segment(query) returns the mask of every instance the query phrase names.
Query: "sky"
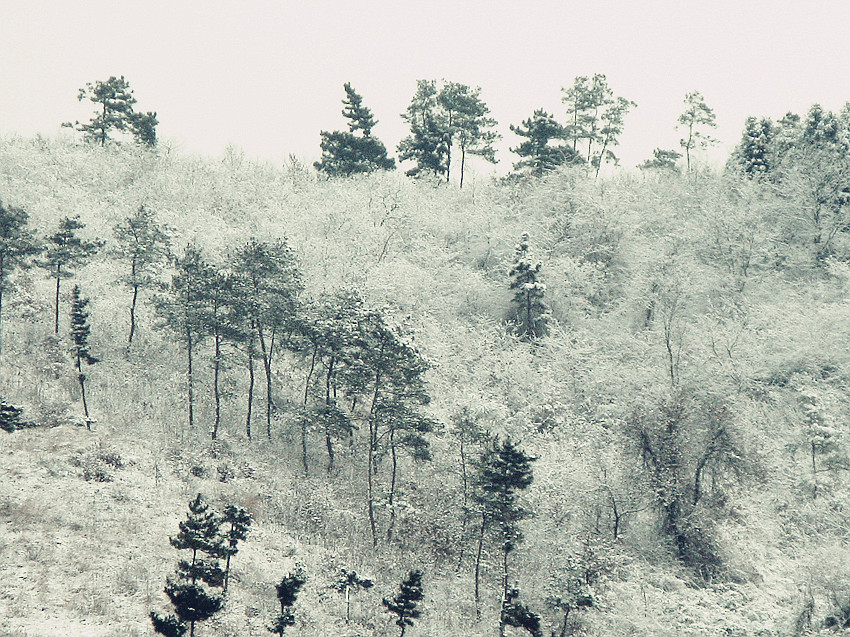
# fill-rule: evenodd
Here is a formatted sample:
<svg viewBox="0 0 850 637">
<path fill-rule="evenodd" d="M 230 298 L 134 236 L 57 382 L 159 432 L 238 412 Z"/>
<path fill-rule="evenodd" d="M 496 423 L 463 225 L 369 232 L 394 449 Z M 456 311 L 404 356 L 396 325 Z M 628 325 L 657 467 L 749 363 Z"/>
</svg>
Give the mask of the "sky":
<svg viewBox="0 0 850 637">
<path fill-rule="evenodd" d="M 736 145 L 747 115 L 780 117 L 788 111 L 804 113 L 814 102 L 837 111 L 850 97 L 850 4 L 845 0 L 772 1 L 750 0 L 487 0 L 360 0 L 353 2 L 314 0 L 147 0 L 137 3 L 123 0 L 0 0 L 0 135 L 58 135 L 62 121 L 89 120 L 95 106 L 77 101 L 77 91 L 87 83 L 123 75 L 133 88 L 138 110 L 158 112 L 158 137 L 185 153 L 221 157 L 229 144 L 240 148 L 248 158 L 281 163 L 291 155 L 309 163 L 320 157 L 320 130 L 346 130 L 341 113 L 344 83 L 350 81 L 380 122 L 373 132 L 392 152 L 407 132 L 401 116 L 414 93 L 417 79 L 444 79 L 480 87 L 503 136 L 497 156 L 503 174 L 517 158 L 507 150 L 522 141 L 509 130 L 540 107 L 566 120 L 561 91 L 580 75 L 605 74 L 614 93 L 638 103 L 627 117 L 618 153 L 625 168 L 647 159 L 655 148 L 677 148 L 681 134 L 674 128 L 687 92 L 699 90 L 717 117 L 715 162 Z"/>
</svg>

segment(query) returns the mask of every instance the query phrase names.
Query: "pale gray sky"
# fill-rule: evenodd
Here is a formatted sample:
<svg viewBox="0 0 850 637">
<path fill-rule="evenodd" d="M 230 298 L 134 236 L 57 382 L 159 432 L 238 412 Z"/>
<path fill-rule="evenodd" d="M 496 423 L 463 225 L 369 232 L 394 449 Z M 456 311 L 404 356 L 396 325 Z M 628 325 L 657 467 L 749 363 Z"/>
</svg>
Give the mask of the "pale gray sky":
<svg viewBox="0 0 850 637">
<path fill-rule="evenodd" d="M 406 128 L 399 116 L 410 101 L 417 79 L 445 79 L 480 86 L 505 138 L 499 156 L 504 171 L 517 159 L 506 150 L 520 141 L 508 129 L 542 106 L 564 119 L 560 91 L 578 75 L 605 74 L 615 93 L 639 104 L 628 117 L 619 153 L 626 167 L 647 159 L 654 147 L 676 148 L 679 136 L 674 128 L 686 92 L 699 89 L 717 113 L 717 136 L 730 148 L 738 139 L 747 114 L 779 117 L 789 110 L 804 112 L 814 101 L 834 110 L 850 99 L 850 6 L 847 0 L 772 1 L 722 0 L 447 1 L 361 0 L 354 2 L 267 0 L 146 0 L 140 3 L 117 0 L 0 0 L 0 134 L 56 134 L 62 121 L 90 118 L 92 104 L 76 102 L 77 90 L 86 83 L 123 74 L 135 91 L 139 109 L 159 112 L 159 137 L 175 141 L 184 152 L 219 155 L 229 142 L 241 147 L 249 157 L 281 161 L 291 153 L 309 161 L 319 158 L 319 131 L 346 128 L 340 113 L 343 82 L 350 81 L 381 122 L 375 131 L 393 153 Z"/>
</svg>

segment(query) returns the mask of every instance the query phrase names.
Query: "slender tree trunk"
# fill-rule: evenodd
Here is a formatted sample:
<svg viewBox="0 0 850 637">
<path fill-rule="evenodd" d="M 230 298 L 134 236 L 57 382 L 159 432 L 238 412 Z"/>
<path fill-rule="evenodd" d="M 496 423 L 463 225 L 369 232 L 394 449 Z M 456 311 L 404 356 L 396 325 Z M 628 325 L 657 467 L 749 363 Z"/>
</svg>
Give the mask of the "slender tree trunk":
<svg viewBox="0 0 850 637">
<path fill-rule="evenodd" d="M 508 595 L 508 549 L 506 545 L 503 550 L 503 578 L 502 597 L 500 607 L 500 616 L 499 633 L 500 637 L 505 637 L 505 611 Z"/>
<path fill-rule="evenodd" d="M 369 434 L 367 456 L 367 496 L 368 514 L 373 543 L 373 547 L 377 547 L 377 535 L 374 511 L 374 462 L 377 443 L 377 438 L 375 416 L 380 388 L 381 378 L 381 370 L 376 370 L 375 386 L 368 419 L 369 429 Z M 383 355 L 383 345 L 381 352 Z"/>
<path fill-rule="evenodd" d="M 560 633 L 560 637 L 567 637 L 568 621 L 569 615 L 572 608 L 568 606 L 565 611 Z"/>
<path fill-rule="evenodd" d="M 389 508 L 390 518 L 387 531 L 387 542 L 392 541 L 396 515 L 394 504 L 394 492 L 396 483 L 397 471 L 397 457 L 396 448 L 394 442 L 395 427 L 390 430 L 390 440 L 391 462 L 392 466 L 391 473 L 391 483 L 388 502 Z"/>
<path fill-rule="evenodd" d="M 131 264 L 131 277 L 133 292 L 130 310 L 130 328 L 128 342 L 128 349 L 132 345 L 135 328 L 135 310 L 137 301 L 139 286 L 138 282 L 136 280 L 136 258 L 134 257 Z"/>
<path fill-rule="evenodd" d="M 54 331 L 58 336 L 59 330 L 59 305 L 60 289 L 61 269 L 61 265 L 57 264 L 56 273 L 55 298 L 55 314 Z"/>
<path fill-rule="evenodd" d="M 325 429 L 326 446 L 328 453 L 328 462 L 327 473 L 330 475 L 333 469 L 334 463 L 334 451 L 331 430 L 326 422 Z M 325 398 L 326 402 L 326 406 L 330 407 L 331 403 L 331 383 L 335 362 L 335 357 L 332 356 L 328 364 L 328 372 L 326 376 L 326 394 Z"/>
<path fill-rule="evenodd" d="M 270 353 L 267 349 L 261 322 L 256 320 L 258 339 L 260 343 L 264 366 L 266 381 L 266 415 L 267 435 L 269 440 L 271 440 L 271 415 L 273 406 L 272 401 L 271 357 Z"/>
<path fill-rule="evenodd" d="M 3 293 L 5 286 L 5 260 L 3 255 L 0 255 L 0 353 L 2 353 L 2 299 Z"/>
<path fill-rule="evenodd" d="M 482 512 L 482 518 L 477 550 L 474 573 L 474 597 L 476 612 L 476 619 L 481 619 L 480 598 L 480 569 L 486 525 L 486 514 Z"/>
<path fill-rule="evenodd" d="M 345 590 L 346 614 L 346 624 L 350 623 L 350 586 L 346 585 Z"/>
<path fill-rule="evenodd" d="M 85 376 L 82 370 L 79 352 L 76 357 L 76 366 L 78 373 L 78 379 L 81 390 L 81 395 L 84 411 L 87 429 L 91 429 L 89 421 L 89 413 L 87 403 L 85 388 Z"/>
<path fill-rule="evenodd" d="M 460 174 L 459 187 L 462 188 L 464 179 L 465 158 L 466 150 L 464 145 L 461 145 L 461 161 Z"/>
<path fill-rule="evenodd" d="M 247 402 L 246 432 L 249 442 L 252 438 L 251 429 L 251 423 L 254 389 L 255 379 L 253 359 L 254 361 L 254 326 L 252 321 L 250 326 L 249 333 L 248 359 L 249 384 Z"/>
<path fill-rule="evenodd" d="M 214 390 L 215 412 L 214 425 L 212 433 L 212 439 L 216 441 L 218 431 L 220 424 L 220 417 L 221 405 L 219 384 L 221 352 L 221 338 L 217 329 L 214 338 L 214 358 L 213 362 L 214 372 Z"/>
<path fill-rule="evenodd" d="M 466 465 L 464 438 L 463 432 L 461 429 L 460 442 L 460 452 L 461 466 L 462 484 L 463 488 L 462 493 L 463 498 L 462 503 L 462 525 L 459 544 L 459 557 L 456 571 L 460 571 L 463 563 L 466 532 L 468 521 L 468 479 Z"/>
<path fill-rule="evenodd" d="M 228 588 L 229 576 L 231 557 L 232 557 L 229 552 L 226 557 L 226 564 L 223 591 L 226 592 Z"/>
<path fill-rule="evenodd" d="M 187 345 L 187 359 L 188 365 L 187 370 L 188 392 L 188 411 L 189 427 L 192 428 L 194 424 L 194 399 L 193 366 L 193 342 L 191 330 L 187 325 L 186 331 Z"/>
<path fill-rule="evenodd" d="M 302 462 L 305 472 L 305 476 L 309 476 L 308 451 L 307 439 L 308 433 L 308 424 L 305 411 L 304 417 L 301 420 L 301 435 L 302 457 Z M 308 401 L 310 382 L 315 369 L 316 360 L 318 351 L 318 346 L 314 344 L 310 367 L 307 378 L 305 382 L 304 399 L 304 404 L 306 408 Z"/>
</svg>

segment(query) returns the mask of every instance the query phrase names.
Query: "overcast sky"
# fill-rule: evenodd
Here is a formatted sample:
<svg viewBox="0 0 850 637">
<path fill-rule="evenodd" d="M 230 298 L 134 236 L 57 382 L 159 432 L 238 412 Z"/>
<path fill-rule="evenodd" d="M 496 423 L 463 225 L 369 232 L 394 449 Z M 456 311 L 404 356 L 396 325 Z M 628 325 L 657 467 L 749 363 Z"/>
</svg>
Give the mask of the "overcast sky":
<svg viewBox="0 0 850 637">
<path fill-rule="evenodd" d="M 137 109 L 158 111 L 160 138 L 173 141 L 184 152 L 220 156 L 228 142 L 241 147 L 249 157 L 281 162 L 292 153 L 309 162 L 319 158 L 319 131 L 346 128 L 340 113 L 344 82 L 350 81 L 380 121 L 374 132 L 392 152 L 406 130 L 400 116 L 411 99 L 418 79 L 446 79 L 480 87 L 504 137 L 499 156 L 504 171 L 516 158 L 506 150 L 520 141 L 508 130 L 541 106 L 565 120 L 560 90 L 577 76 L 603 72 L 615 93 L 639 104 L 628 117 L 619 152 L 624 166 L 632 166 L 647 158 L 655 147 L 676 148 L 680 137 L 674 127 L 686 92 L 699 89 L 716 112 L 719 127 L 715 134 L 728 150 L 738 140 L 746 115 L 782 116 L 788 110 L 804 112 L 814 101 L 834 110 L 850 99 L 850 6 L 848 0 L 770 1 L 724 0 L 445 1 L 369 0 L 326 2 L 318 0 L 149 0 L 130 2 L 119 0 L 0 0 L 0 134 L 57 134 L 61 121 L 89 119 L 93 105 L 75 100 L 79 88 L 90 82 L 124 74 L 138 99 Z"/>
</svg>

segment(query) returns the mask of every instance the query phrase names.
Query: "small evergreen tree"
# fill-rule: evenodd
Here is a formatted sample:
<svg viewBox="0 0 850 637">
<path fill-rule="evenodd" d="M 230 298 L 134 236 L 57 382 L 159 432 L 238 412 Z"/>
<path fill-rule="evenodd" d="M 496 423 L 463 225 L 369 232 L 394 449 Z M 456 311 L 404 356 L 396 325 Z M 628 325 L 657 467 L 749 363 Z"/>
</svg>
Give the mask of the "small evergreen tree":
<svg viewBox="0 0 850 637">
<path fill-rule="evenodd" d="M 401 631 L 399 637 L 403 637 L 408 626 L 412 627 L 415 619 L 421 617 L 421 610 L 417 609 L 418 604 L 424 597 L 422 582 L 423 574 L 421 570 L 412 570 L 401 584 L 399 593 L 393 599 L 383 598 L 382 603 L 388 611 L 397 615 L 396 625 L 400 627 Z"/>
<path fill-rule="evenodd" d="M 224 597 L 211 591 L 223 585 L 224 574 L 217 561 L 225 555 L 224 538 L 219 530 L 223 519 L 211 511 L 200 493 L 189 504 L 187 519 L 179 524 L 179 533 L 169 541 L 176 550 L 192 550 L 192 560 L 179 560 L 175 576 L 168 576 L 165 592 L 173 605 L 176 615 L 163 617 L 153 611 L 150 616 L 155 631 L 168 636 L 182 636 L 186 630 L 185 624 L 189 624 L 189 636 L 194 637 L 196 622 L 205 621 L 222 609 Z"/>
<path fill-rule="evenodd" d="M 286 628 L 295 624 L 295 617 L 292 608 L 297 600 L 297 596 L 307 579 L 301 570 L 297 570 L 295 573 L 291 573 L 284 577 L 280 583 L 276 587 L 277 596 L 281 609 L 280 613 L 275 619 L 275 623 L 267 628 L 270 632 L 283 637 Z"/>
<path fill-rule="evenodd" d="M 537 109 L 530 118 L 525 120 L 518 126 L 511 125 L 510 130 L 517 135 L 527 139 L 518 146 L 509 150 L 524 159 L 514 164 L 514 169 L 518 171 L 527 169 L 533 176 L 540 176 L 563 165 L 576 162 L 577 153 L 567 145 L 551 143 L 556 141 L 565 140 L 567 136 L 567 132 L 564 126 L 557 122 L 554 117 L 542 109 Z"/>
<path fill-rule="evenodd" d="M 505 626 L 510 626 L 524 629 L 533 637 L 542 637 L 543 633 L 540 627 L 540 616 L 529 609 L 528 606 L 517 601 L 519 594 L 519 588 L 512 588 L 506 593 L 501 612 L 500 635 L 504 636 L 504 630 Z"/>
<path fill-rule="evenodd" d="M 754 117 L 747 117 L 741 140 L 730 157 L 730 163 L 735 166 L 751 179 L 757 179 L 766 175 L 773 170 L 774 159 L 772 155 L 773 140 L 777 129 L 770 118 L 762 118 L 758 120 Z"/>
<path fill-rule="evenodd" d="M 246 538 L 252 521 L 251 515 L 246 511 L 233 505 L 229 505 L 224 509 L 223 523 L 230 526 L 225 532 L 224 537 L 227 543 L 224 547 L 226 560 L 223 590 L 226 592 L 228 588 L 231 559 L 238 551 L 238 543 Z"/>
<path fill-rule="evenodd" d="M 87 403 L 85 387 L 86 377 L 82 370 L 82 361 L 91 366 L 100 361 L 89 352 L 88 339 L 90 335 L 90 328 L 88 324 L 89 313 L 85 310 L 89 303 L 89 299 L 81 297 L 79 288 L 76 284 L 72 291 L 71 324 L 71 334 L 73 343 L 72 350 L 74 356 L 75 366 L 77 370 L 87 427 L 90 429 L 89 413 Z"/>
<path fill-rule="evenodd" d="M 512 279 L 510 289 L 514 291 L 513 303 L 515 307 L 516 330 L 519 335 L 526 339 L 535 339 L 546 335 L 548 328 L 548 308 L 543 299 L 547 286 L 541 281 L 540 271 L 543 264 L 539 261 L 533 261 L 530 249 L 528 233 L 523 233 L 520 243 L 516 247 L 515 260 L 509 274 Z"/>
<path fill-rule="evenodd" d="M 346 608 L 346 623 L 350 623 L 351 594 L 363 590 L 367 590 L 373 587 L 374 583 L 369 579 L 360 577 L 355 571 L 349 571 L 342 569 L 339 579 L 335 583 L 331 585 L 333 589 L 343 593 L 345 598 Z"/>
<path fill-rule="evenodd" d="M 156 146 L 155 128 L 158 123 L 155 112 L 138 113 L 133 110 L 137 101 L 129 84 L 123 77 L 110 76 L 109 80 L 89 83 L 78 91 L 78 101 L 87 99 L 98 106 L 98 110 L 89 123 L 66 123 L 62 126 L 73 127 L 83 133 L 86 140 L 104 146 L 113 131 L 128 133 L 140 144 L 150 147 Z"/>
<path fill-rule="evenodd" d="M 130 308 L 130 322 L 128 348 L 132 345 L 136 324 L 136 305 L 140 289 L 151 286 L 154 282 L 154 276 L 169 253 L 169 238 L 164 229 L 156 223 L 156 214 L 142 204 L 136 213 L 123 219 L 114 229 L 117 246 L 116 251 L 117 255 L 129 261 L 130 271 L 124 282 L 132 291 L 132 298 Z"/>
<path fill-rule="evenodd" d="M 674 150 L 668 150 L 657 148 L 653 150 L 653 157 L 646 160 L 637 167 L 641 170 L 660 170 L 678 173 L 679 171 L 676 165 L 676 161 L 682 157 L 682 154 Z"/>
<path fill-rule="evenodd" d="M 103 246 L 103 242 L 97 239 L 90 241 L 82 240 L 76 235 L 76 231 L 82 229 L 86 226 L 79 221 L 79 216 L 63 218 L 60 222 L 58 231 L 47 238 L 43 258 L 36 263 L 51 274 L 55 280 L 54 316 L 54 333 L 59 334 L 59 311 L 60 281 L 64 278 L 68 278 L 74 275 L 72 268 L 82 265 Z"/>
<path fill-rule="evenodd" d="M 377 124 L 370 109 L 363 105 L 361 96 L 352 88 L 349 82 L 343 86 L 347 96 L 343 101 L 344 107 L 342 114 L 348 121 L 349 131 L 321 132 L 322 159 L 314 164 L 316 169 L 330 176 L 348 176 L 358 173 L 371 172 L 377 170 L 391 170 L 395 168 L 395 161 L 387 156 L 387 151 L 382 142 L 371 135 L 372 128 Z"/>
<path fill-rule="evenodd" d="M 23 408 L 17 407 L 0 400 L 0 428 L 6 432 L 11 433 L 17 430 L 33 427 L 34 424 L 22 420 Z"/>
<path fill-rule="evenodd" d="M 23 209 L 4 205 L 0 200 L 0 351 L 2 351 L 2 310 L 3 294 L 10 289 L 9 277 L 16 267 L 20 266 L 29 257 L 38 253 L 42 249 L 35 237 L 27 228 L 29 216 Z"/>
<path fill-rule="evenodd" d="M 408 176 L 419 177 L 432 172 L 435 178 L 446 174 L 448 180 L 449 166 L 449 137 L 448 122 L 438 104 L 438 91 L 436 81 L 418 80 L 416 93 L 402 118 L 410 125 L 411 134 L 400 141 L 398 148 L 400 161 L 411 160 L 417 164 L 405 172 Z"/>
</svg>

